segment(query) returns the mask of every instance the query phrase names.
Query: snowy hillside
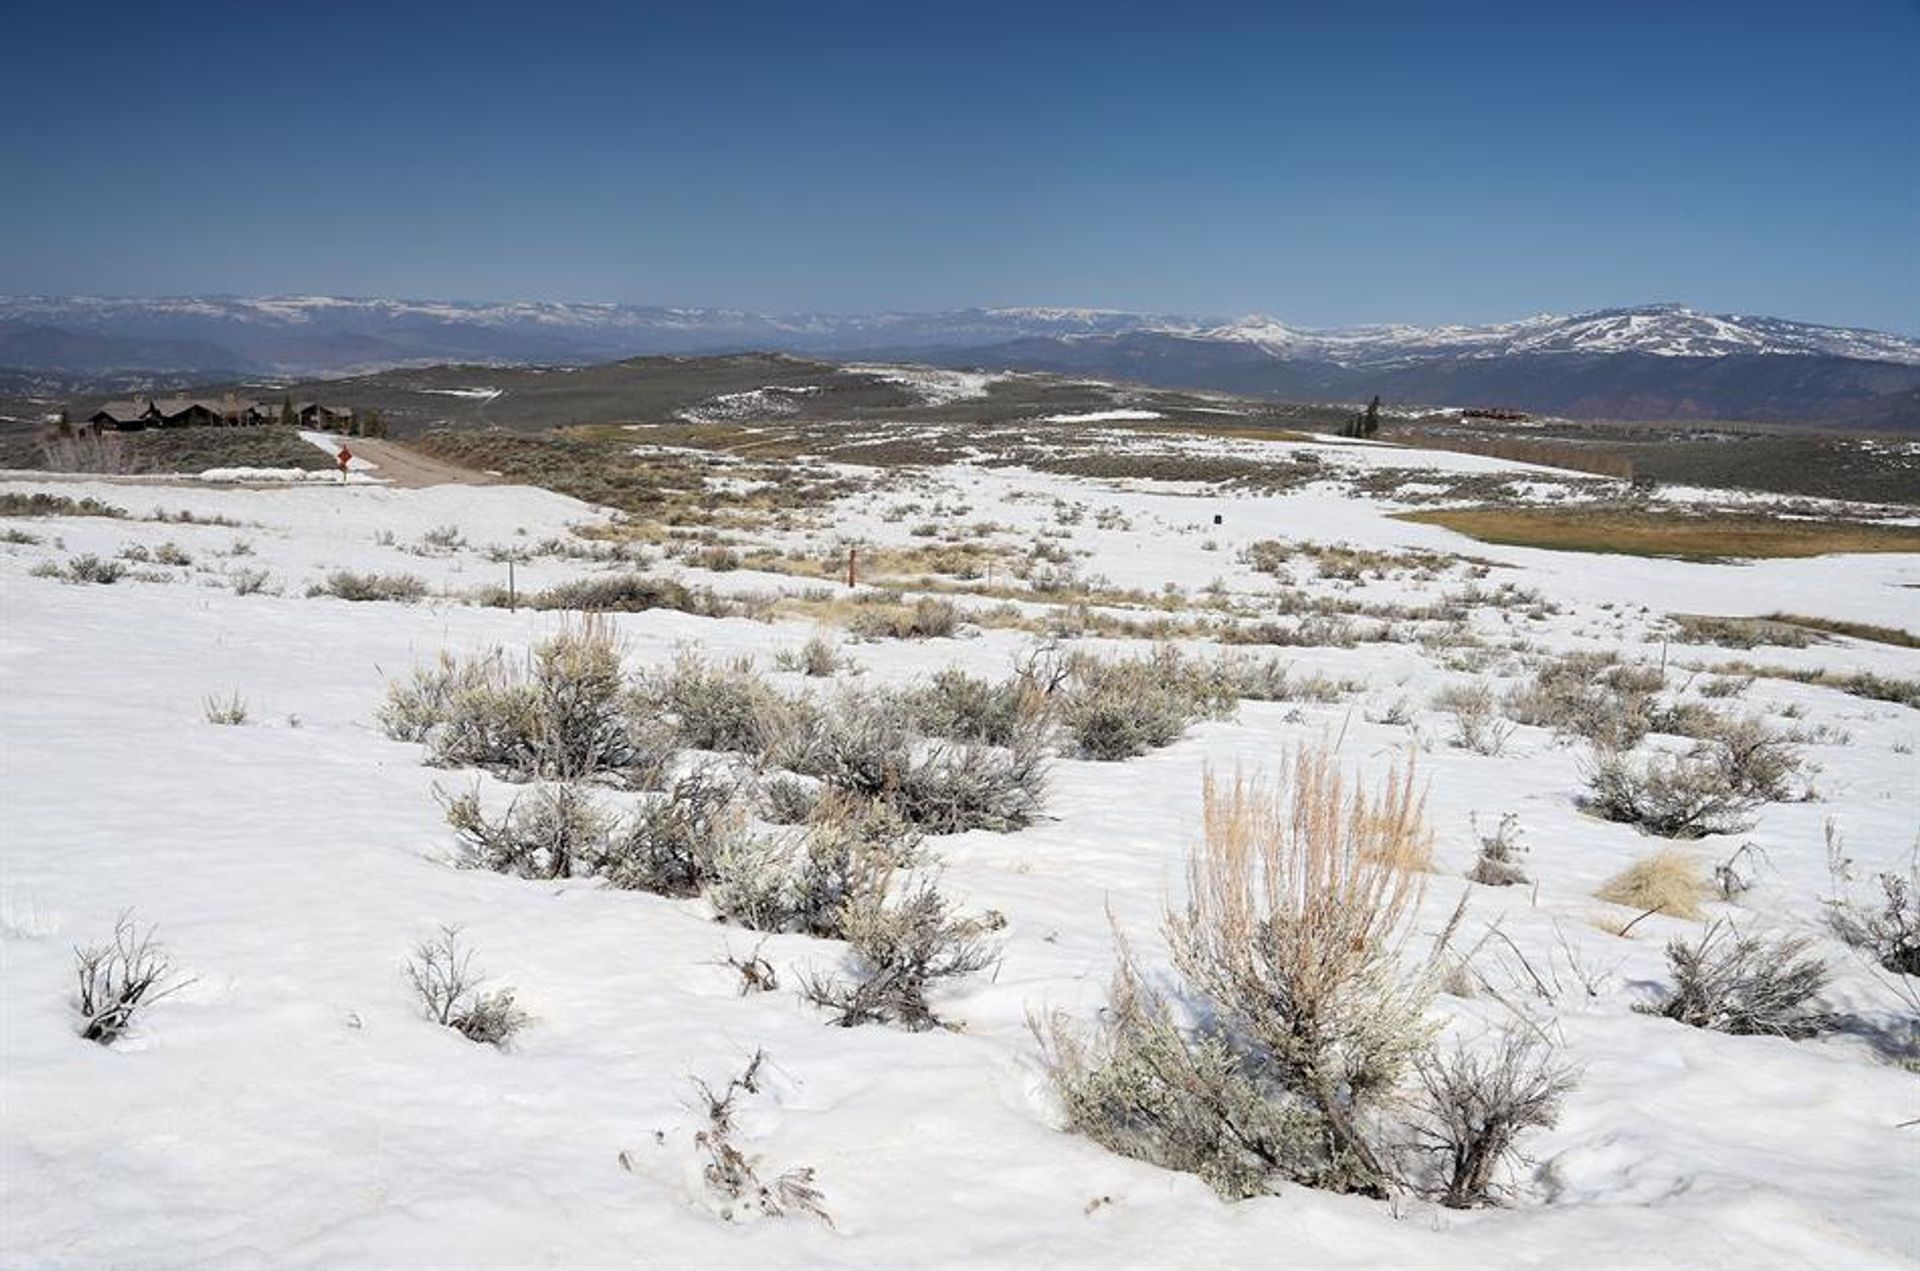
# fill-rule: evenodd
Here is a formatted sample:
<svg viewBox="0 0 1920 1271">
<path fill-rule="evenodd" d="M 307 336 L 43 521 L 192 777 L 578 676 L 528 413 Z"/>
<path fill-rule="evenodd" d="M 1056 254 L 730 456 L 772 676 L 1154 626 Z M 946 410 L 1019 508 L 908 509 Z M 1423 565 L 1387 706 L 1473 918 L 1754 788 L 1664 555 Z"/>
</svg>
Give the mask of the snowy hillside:
<svg viewBox="0 0 1920 1271">
<path fill-rule="evenodd" d="M 1920 339 L 1866 330 L 1826 327 L 1762 317 L 1702 313 L 1680 305 L 1654 305 L 1565 316 L 1544 315 L 1520 321 L 1482 326 L 1368 326 L 1326 331 L 1291 328 L 1271 318 L 1255 317 L 1197 332 L 1205 338 L 1252 343 L 1287 358 L 1319 358 L 1347 365 L 1387 364 L 1436 357 L 1498 358 L 1526 355 L 1639 353 L 1662 357 L 1723 357 L 1737 355 L 1817 356 L 1912 364 L 1920 363 Z"/>
<path fill-rule="evenodd" d="M 1489 358 L 1549 353 L 1646 353 L 1663 356 L 1795 355 L 1920 364 L 1920 339 L 1872 331 L 1826 327 L 1771 318 L 1701 313 L 1679 305 L 1655 305 L 1476 326 L 1383 325 L 1317 330 L 1258 315 L 1235 321 L 1078 308 L 1017 307 L 866 315 L 782 314 L 729 309 L 548 302 L 486 303 L 288 296 L 147 298 L 0 297 L 0 325 L 57 329 L 106 337 L 224 341 L 241 358 L 268 356 L 277 347 L 293 366 L 322 352 L 321 340 L 348 337 L 393 341 L 396 350 L 456 350 L 481 335 L 525 338 L 526 356 L 553 350 L 583 354 L 676 352 L 749 347 L 825 353 L 878 349 L 983 347 L 1025 339 L 1071 340 L 1153 335 L 1256 345 L 1278 357 L 1359 365 L 1462 356 Z"/>
<path fill-rule="evenodd" d="M 1912 630 L 1920 553 L 1710 563 L 1492 546 L 1391 514 L 1494 481 L 1531 507 L 1593 498 L 1595 482 L 1474 455 L 1408 453 L 1371 445 L 1178 436 L 1183 461 L 1260 460 L 1306 477 L 1266 495 L 1195 480 L 1093 479 L 983 463 L 893 471 L 840 467 L 818 506 L 755 503 L 803 465 L 712 458 L 708 525 L 638 524 L 550 492 L 507 484 L 399 488 L 372 467 L 345 485 L 0 476 L 0 564 L 0 1264 L 23 1267 L 1022 1266 L 1909 1267 L 1920 1264 L 1920 982 L 1837 935 L 1826 899 L 1876 900 L 1878 875 L 1909 876 L 1920 822 L 1920 697 L 1920 651 L 1777 626 L 1740 645 L 1691 618 L 1785 612 Z M 926 687 L 952 668 L 993 683 L 1066 654 L 1240 668 L 1241 697 L 1127 759 L 1101 759 L 1050 733 L 1039 805 L 1024 824 L 929 833 L 920 870 L 972 921 L 992 965 L 934 984 L 935 1028 L 841 1027 L 802 987 L 861 973 L 848 942 L 777 920 L 753 931 L 720 889 L 633 887 L 594 867 L 529 878 L 462 854 L 446 805 L 470 790 L 495 818 L 537 789 L 392 735 L 382 708 L 416 669 L 504 650 L 503 677 L 579 616 L 529 601 L 640 572 L 680 604 L 609 615 L 640 730 L 678 729 L 669 770 L 737 783 L 762 848 L 796 831 L 767 821 L 775 784 L 812 788 L 798 752 L 691 745 L 691 697 L 648 696 L 689 649 L 779 720 Z M 1573 1080 L 1552 1123 L 1527 1130 L 1497 1173 L 1497 1205 L 1444 1208 L 1412 1147 L 1390 1200 L 1271 1178 L 1248 1200 L 1073 1133 L 1030 1022 L 1056 1010 L 1093 1027 L 1123 938 L 1156 984 L 1175 982 L 1161 919 L 1184 901 L 1208 774 L 1276 774 L 1300 746 L 1322 746 L 1362 786 L 1412 764 L 1433 838 L 1401 960 L 1409 976 L 1448 932 L 1421 1017 L 1450 1046 L 1490 1055 L 1505 1035 L 1536 1039 Z M 1684 756 L 1747 720 L 1793 761 L 1783 787 L 1703 838 L 1664 838 L 1587 807 L 1597 750 L 1579 724 L 1519 721 L 1558 668 L 1644 724 L 1630 754 Z M 1727 927 L 1799 942 L 1828 969 L 1810 1036 L 1738 1035 L 1665 1017 L 1677 983 L 1666 949 Z M 99 944 L 125 912 L 164 944 L 175 974 L 111 1046 L 81 1039 L 74 948 Z M 447 925 L 530 1021 L 499 1048 L 425 1018 L 406 966 Z M 724 1132 L 763 1182 L 804 1177 L 819 1196 L 776 1217 L 717 1178 L 707 1103 L 764 1048 L 767 1057 Z M 1677 852 L 1686 893 L 1659 911 L 1597 895 L 1657 851 Z M 606 772 L 581 797 L 634 825 L 683 794 Z M 1525 883 L 1468 882 L 1501 837 Z M 943 745 L 922 736 L 896 756 L 904 773 Z M 860 548 L 861 586 L 844 585 L 847 547 Z M 1383 1143 L 1405 1113 L 1380 1104 Z"/>
</svg>

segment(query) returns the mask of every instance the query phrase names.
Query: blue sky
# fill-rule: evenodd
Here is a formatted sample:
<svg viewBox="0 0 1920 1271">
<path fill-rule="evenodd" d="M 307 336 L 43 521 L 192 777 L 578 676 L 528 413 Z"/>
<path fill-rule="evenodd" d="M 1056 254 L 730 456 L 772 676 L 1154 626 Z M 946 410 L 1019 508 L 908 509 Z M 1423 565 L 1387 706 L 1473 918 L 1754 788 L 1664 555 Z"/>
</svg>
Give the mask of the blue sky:
<svg viewBox="0 0 1920 1271">
<path fill-rule="evenodd" d="M 1920 3 L 1910 0 L 1749 3 L 996 4 L 487 5 L 8 4 L 0 18 L 17 72 L 0 120 L 0 292 L 136 294 L 313 292 L 473 299 L 545 298 L 841 311 L 1051 303 L 1229 315 L 1262 310 L 1299 323 L 1478 321 L 1654 300 L 1920 333 Z"/>
</svg>

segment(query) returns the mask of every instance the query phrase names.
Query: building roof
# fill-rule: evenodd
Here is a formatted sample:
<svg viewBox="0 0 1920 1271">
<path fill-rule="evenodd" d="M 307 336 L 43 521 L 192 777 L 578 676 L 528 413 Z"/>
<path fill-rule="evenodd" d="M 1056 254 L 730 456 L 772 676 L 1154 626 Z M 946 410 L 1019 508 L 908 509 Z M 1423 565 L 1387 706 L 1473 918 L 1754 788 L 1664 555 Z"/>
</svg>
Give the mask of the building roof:
<svg viewBox="0 0 1920 1271">
<path fill-rule="evenodd" d="M 104 414 L 118 421 L 137 419 L 145 416 L 152 407 L 151 399 L 110 401 L 103 404 L 93 415 Z"/>
</svg>

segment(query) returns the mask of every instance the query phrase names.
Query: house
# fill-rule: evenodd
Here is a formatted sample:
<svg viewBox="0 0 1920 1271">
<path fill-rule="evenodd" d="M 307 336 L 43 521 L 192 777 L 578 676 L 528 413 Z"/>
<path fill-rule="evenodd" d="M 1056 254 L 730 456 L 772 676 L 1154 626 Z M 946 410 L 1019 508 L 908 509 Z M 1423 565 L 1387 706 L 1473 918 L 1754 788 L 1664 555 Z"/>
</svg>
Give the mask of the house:
<svg viewBox="0 0 1920 1271">
<path fill-rule="evenodd" d="M 154 402 L 150 399 L 119 401 L 109 401 L 87 418 L 96 429 L 123 430 L 135 430 L 157 425 L 158 413 Z"/>
<path fill-rule="evenodd" d="M 272 405 L 229 396 L 221 399 L 177 397 L 161 399 L 148 398 L 108 402 L 87 418 L 95 428 L 127 431 L 148 428 L 202 426 L 250 426 L 277 420 L 278 412 Z"/>
<path fill-rule="evenodd" d="M 349 431 L 354 419 L 354 410 L 346 407 L 332 407 L 309 401 L 296 404 L 295 411 L 297 421 L 302 428 L 331 432 Z"/>
</svg>

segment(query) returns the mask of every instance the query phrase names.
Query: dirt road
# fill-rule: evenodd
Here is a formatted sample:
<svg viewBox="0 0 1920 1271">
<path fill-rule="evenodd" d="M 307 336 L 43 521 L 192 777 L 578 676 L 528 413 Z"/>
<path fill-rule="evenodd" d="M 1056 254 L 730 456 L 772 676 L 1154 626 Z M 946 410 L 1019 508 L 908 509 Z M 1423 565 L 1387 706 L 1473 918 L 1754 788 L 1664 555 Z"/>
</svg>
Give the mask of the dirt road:
<svg viewBox="0 0 1920 1271">
<path fill-rule="evenodd" d="M 502 481 L 500 477 L 430 457 L 397 442 L 367 438 L 345 438 L 344 443 L 355 456 L 376 466 L 370 474 L 402 488 L 419 488 L 444 484 L 494 484 Z"/>
</svg>

